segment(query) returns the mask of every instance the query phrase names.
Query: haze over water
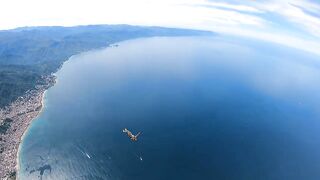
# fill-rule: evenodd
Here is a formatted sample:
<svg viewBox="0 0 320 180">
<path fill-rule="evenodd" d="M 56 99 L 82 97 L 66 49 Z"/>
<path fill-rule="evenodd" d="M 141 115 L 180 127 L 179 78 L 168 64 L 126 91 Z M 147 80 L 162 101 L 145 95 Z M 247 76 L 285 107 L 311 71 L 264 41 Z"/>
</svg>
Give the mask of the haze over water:
<svg viewBox="0 0 320 180">
<path fill-rule="evenodd" d="M 119 47 L 112 47 L 80 54 L 72 57 L 57 74 L 58 82 L 46 92 L 45 107 L 41 114 L 32 124 L 24 139 L 20 154 L 20 179 L 123 179 L 139 180 L 188 179 L 235 179 L 239 180 L 258 179 L 320 179 L 320 116 L 319 112 L 320 98 L 320 65 L 316 57 L 299 51 L 264 42 L 217 36 L 209 37 L 146 38 L 122 42 Z M 142 131 L 137 142 L 133 142 L 121 131 L 124 127 L 136 133 Z"/>
</svg>

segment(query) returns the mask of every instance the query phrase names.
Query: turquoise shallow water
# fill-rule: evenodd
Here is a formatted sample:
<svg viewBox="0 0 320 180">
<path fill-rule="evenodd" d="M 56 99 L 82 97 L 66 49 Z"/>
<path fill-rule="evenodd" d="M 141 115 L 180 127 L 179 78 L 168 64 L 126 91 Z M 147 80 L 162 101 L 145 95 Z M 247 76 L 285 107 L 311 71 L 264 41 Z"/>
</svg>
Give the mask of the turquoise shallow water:
<svg viewBox="0 0 320 180">
<path fill-rule="evenodd" d="M 320 173 L 320 116 L 319 112 L 320 96 L 320 75 L 318 58 L 303 52 L 264 42 L 220 36 L 213 37 L 192 37 L 148 38 L 122 42 L 119 47 L 108 48 L 80 54 L 72 57 L 57 74 L 58 82 L 46 92 L 45 108 L 39 117 L 33 122 L 22 143 L 20 155 L 21 168 L 19 174 L 21 179 L 140 179 L 238 179 L 320 179 Z M 135 133 L 142 131 L 138 141 L 133 143 L 121 130 L 127 128 Z"/>
</svg>

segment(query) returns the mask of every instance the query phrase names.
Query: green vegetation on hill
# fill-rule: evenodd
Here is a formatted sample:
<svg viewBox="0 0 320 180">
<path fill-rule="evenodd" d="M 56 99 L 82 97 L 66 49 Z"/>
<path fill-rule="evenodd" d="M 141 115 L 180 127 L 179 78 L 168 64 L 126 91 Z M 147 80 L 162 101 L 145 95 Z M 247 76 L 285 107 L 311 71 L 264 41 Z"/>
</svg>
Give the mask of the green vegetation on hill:
<svg viewBox="0 0 320 180">
<path fill-rule="evenodd" d="M 207 35 L 212 33 L 210 32 L 181 29 L 154 27 L 146 27 L 123 25 L 93 25 L 91 26 L 61 27 L 33 27 L 19 28 L 11 30 L 0 31 L 0 107 L 4 107 L 22 95 L 28 90 L 33 89 L 38 83 L 44 83 L 42 77 L 50 74 L 56 71 L 61 65 L 65 61 L 71 56 L 80 52 L 102 47 L 109 45 L 116 42 L 128 39 L 143 37 L 158 36 L 175 36 L 198 35 Z"/>
</svg>

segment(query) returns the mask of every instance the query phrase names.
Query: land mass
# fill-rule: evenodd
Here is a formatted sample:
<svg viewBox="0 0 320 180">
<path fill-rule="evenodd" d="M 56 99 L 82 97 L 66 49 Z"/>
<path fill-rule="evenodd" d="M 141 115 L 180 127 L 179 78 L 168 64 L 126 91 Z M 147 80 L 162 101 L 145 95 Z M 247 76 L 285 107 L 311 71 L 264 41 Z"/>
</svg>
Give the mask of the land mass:
<svg viewBox="0 0 320 180">
<path fill-rule="evenodd" d="M 41 111 L 44 91 L 56 83 L 54 74 L 69 57 L 73 55 L 81 52 L 99 48 L 106 47 L 117 42 L 129 39 L 144 37 L 161 36 L 179 36 L 212 35 L 212 32 L 183 29 L 155 27 L 149 27 L 122 25 L 93 25 L 89 26 L 63 27 L 27 27 L 10 30 L 0 31 L 0 179 L 16 179 L 17 169 L 17 155 L 20 142 L 23 135 L 31 122 Z M 112 47 L 117 47 L 117 44 Z"/>
</svg>

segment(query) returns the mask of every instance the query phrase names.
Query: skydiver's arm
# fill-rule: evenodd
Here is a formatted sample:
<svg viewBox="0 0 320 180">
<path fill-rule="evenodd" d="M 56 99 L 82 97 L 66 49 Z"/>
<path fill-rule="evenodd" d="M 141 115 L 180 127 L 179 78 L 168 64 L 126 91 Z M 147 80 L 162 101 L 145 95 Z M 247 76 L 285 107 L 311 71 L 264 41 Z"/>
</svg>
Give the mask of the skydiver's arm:
<svg viewBox="0 0 320 180">
<path fill-rule="evenodd" d="M 138 133 L 136 133 L 138 134 L 134 136 L 137 137 L 142 133 L 140 132 Z"/>
</svg>

